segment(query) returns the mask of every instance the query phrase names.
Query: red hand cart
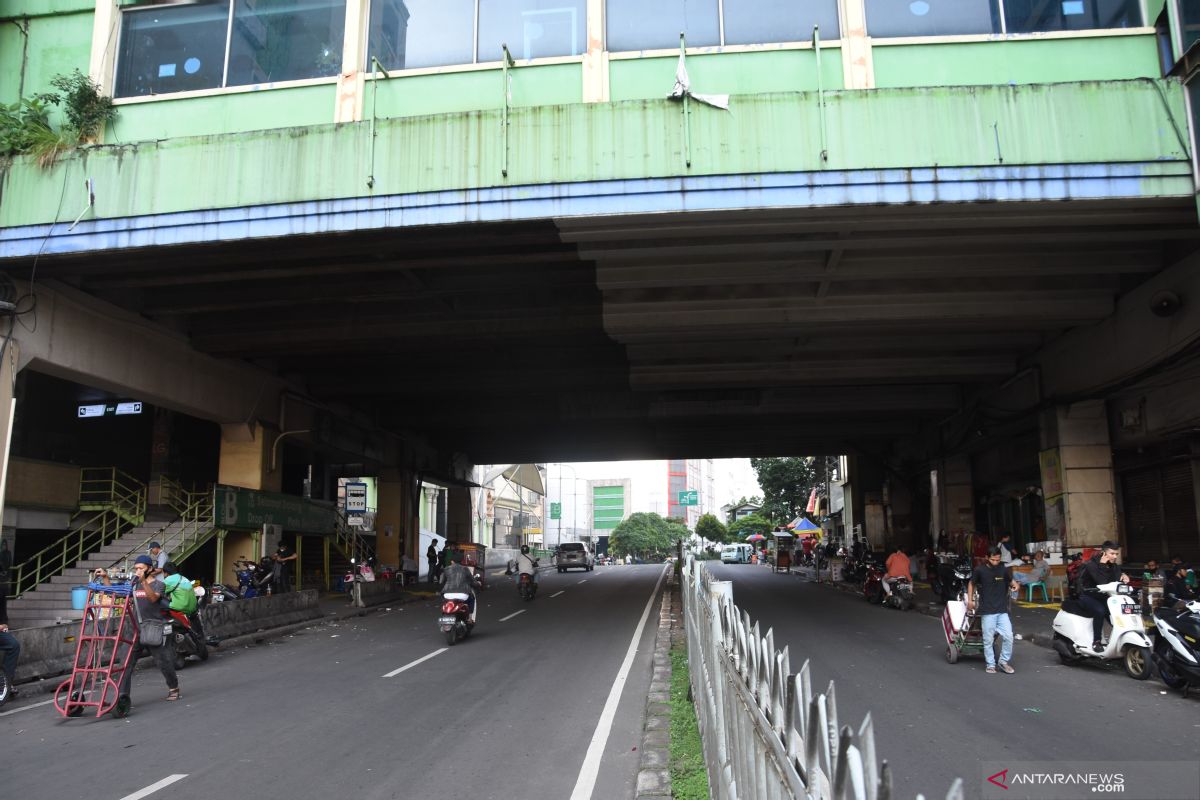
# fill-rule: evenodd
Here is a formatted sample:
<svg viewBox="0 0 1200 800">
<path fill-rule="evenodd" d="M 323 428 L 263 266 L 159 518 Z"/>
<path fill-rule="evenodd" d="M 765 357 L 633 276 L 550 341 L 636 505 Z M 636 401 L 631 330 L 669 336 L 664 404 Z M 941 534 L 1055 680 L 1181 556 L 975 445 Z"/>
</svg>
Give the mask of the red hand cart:
<svg viewBox="0 0 1200 800">
<path fill-rule="evenodd" d="M 132 591 L 130 585 L 108 585 L 94 582 L 88 584 L 88 595 L 80 628 L 71 676 L 56 688 L 53 704 L 62 716 L 77 718 L 93 708 L 96 718 L 110 712 L 116 719 L 128 714 L 130 704 L 128 695 L 120 692 L 135 665 L 139 642 Z"/>
</svg>

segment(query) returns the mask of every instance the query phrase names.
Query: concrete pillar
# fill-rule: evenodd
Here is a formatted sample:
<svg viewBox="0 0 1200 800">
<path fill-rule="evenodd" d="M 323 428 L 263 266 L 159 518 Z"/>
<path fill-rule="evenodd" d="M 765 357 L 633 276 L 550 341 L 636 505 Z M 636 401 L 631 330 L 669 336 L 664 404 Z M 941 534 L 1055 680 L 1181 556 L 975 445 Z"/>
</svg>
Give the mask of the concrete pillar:
<svg viewBox="0 0 1200 800">
<path fill-rule="evenodd" d="M 975 523 L 973 482 L 971 465 L 969 456 L 959 455 L 945 458 L 938 462 L 936 468 L 931 475 L 931 526 L 934 537 L 943 529 L 950 535 L 974 531 Z"/>
<path fill-rule="evenodd" d="M 1101 544 L 1105 540 L 1119 540 L 1112 455 L 1105 404 L 1101 399 L 1048 409 L 1041 416 L 1041 444 L 1040 461 L 1048 538 L 1062 540 L 1064 548 L 1077 549 Z"/>
<path fill-rule="evenodd" d="M 0 511 L 0 521 L 3 517 L 9 470 L 9 463 L 16 401 L 14 391 L 20 351 L 19 342 L 10 338 L 6 348 L 0 352 L 0 457 Z"/>
<path fill-rule="evenodd" d="M 609 89 L 609 67 L 608 54 L 604 48 L 605 22 L 605 5 L 603 0 L 587 0 L 586 11 L 587 42 L 582 64 L 583 72 L 583 102 L 588 103 L 608 102 L 610 98 Z"/>
<path fill-rule="evenodd" d="M 462 542 L 471 541 L 472 531 L 472 515 L 469 490 L 465 488 L 453 487 L 447 491 L 447 537 L 452 541 L 458 541 Z"/>
<path fill-rule="evenodd" d="M 273 439 L 270 432 L 257 423 L 222 424 L 218 476 L 218 483 L 265 491 L 279 492 L 281 485 L 281 471 L 278 466 L 272 471 L 270 462 Z M 259 532 L 231 531 L 225 537 L 220 575 L 223 580 L 230 580 L 233 575 L 233 560 L 243 558 L 256 559 L 261 556 L 258 550 Z"/>
<path fill-rule="evenodd" d="M 875 83 L 871 43 L 866 27 L 865 0 L 841 0 L 840 6 L 841 28 L 841 50 L 843 65 L 843 81 L 846 89 L 874 89 Z"/>
<path fill-rule="evenodd" d="M 364 108 L 365 80 L 364 68 L 369 72 L 374 66 L 367 63 L 370 56 L 366 51 L 368 43 L 368 32 L 367 28 L 369 0 L 347 0 L 346 6 L 342 66 L 338 79 L 333 122 L 338 123 L 362 121 Z"/>
<path fill-rule="evenodd" d="M 405 509 L 411 504 L 411 475 L 401 470 L 389 469 L 382 471 L 377 478 L 376 537 L 377 555 L 380 563 L 400 566 L 401 558 L 406 548 L 411 552 L 413 545 L 409 540 Z"/>
</svg>

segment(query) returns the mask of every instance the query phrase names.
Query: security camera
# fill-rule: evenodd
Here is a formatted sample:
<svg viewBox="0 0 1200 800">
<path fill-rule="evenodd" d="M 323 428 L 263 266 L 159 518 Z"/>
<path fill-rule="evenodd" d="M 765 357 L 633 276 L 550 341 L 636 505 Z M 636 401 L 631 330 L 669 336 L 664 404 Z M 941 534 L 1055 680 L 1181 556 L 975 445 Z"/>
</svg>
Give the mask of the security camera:
<svg viewBox="0 0 1200 800">
<path fill-rule="evenodd" d="M 1151 311 L 1156 315 L 1164 318 L 1172 316 L 1180 310 L 1182 305 L 1182 301 L 1179 295 L 1174 292 L 1163 290 L 1155 293 L 1151 298 L 1149 306 Z"/>
</svg>

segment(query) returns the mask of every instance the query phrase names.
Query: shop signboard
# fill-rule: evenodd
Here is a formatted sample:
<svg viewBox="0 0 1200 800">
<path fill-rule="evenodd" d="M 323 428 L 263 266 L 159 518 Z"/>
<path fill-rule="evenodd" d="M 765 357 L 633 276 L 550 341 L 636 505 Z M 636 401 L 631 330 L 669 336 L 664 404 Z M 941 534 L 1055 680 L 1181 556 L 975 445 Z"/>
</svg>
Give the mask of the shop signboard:
<svg viewBox="0 0 1200 800">
<path fill-rule="evenodd" d="M 278 525 L 286 532 L 327 535 L 336 529 L 336 510 L 332 504 L 326 504 L 291 495 L 253 490 L 232 486 L 220 485 L 215 488 L 215 523 L 222 528 L 238 530 L 260 530 L 265 525 Z"/>
</svg>

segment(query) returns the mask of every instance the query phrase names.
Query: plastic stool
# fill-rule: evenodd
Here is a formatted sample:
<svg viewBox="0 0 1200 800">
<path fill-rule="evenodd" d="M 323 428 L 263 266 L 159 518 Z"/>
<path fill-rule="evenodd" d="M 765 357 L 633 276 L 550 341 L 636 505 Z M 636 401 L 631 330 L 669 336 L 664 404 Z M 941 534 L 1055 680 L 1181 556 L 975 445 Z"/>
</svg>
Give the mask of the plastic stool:
<svg viewBox="0 0 1200 800">
<path fill-rule="evenodd" d="M 1043 581 L 1027 583 L 1026 586 L 1028 591 L 1027 598 L 1027 602 L 1033 602 L 1032 596 L 1035 588 L 1040 588 L 1043 595 L 1043 602 L 1049 603 L 1049 598 L 1046 585 Z"/>
</svg>

